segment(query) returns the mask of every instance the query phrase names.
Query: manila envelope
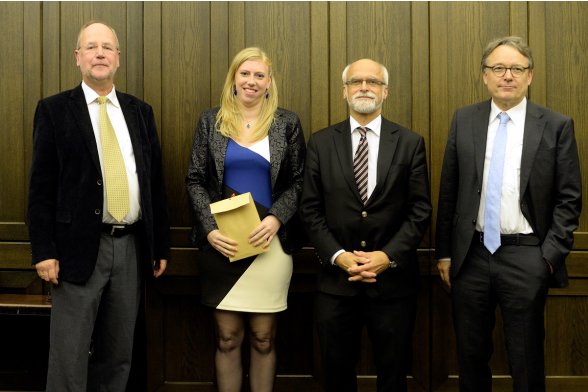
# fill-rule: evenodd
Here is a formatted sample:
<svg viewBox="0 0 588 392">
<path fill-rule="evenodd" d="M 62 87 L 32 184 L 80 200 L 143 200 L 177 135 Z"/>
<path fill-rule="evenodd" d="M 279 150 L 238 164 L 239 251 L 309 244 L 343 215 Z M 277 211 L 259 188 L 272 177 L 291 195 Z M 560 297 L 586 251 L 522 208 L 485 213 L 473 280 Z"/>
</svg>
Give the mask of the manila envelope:
<svg viewBox="0 0 588 392">
<path fill-rule="evenodd" d="M 235 256 L 228 258 L 231 262 L 266 252 L 270 248 L 256 247 L 248 243 L 248 239 L 249 235 L 256 226 L 260 224 L 260 218 L 250 192 L 238 195 L 210 204 L 211 211 L 222 234 L 238 242 L 238 249 Z"/>
</svg>

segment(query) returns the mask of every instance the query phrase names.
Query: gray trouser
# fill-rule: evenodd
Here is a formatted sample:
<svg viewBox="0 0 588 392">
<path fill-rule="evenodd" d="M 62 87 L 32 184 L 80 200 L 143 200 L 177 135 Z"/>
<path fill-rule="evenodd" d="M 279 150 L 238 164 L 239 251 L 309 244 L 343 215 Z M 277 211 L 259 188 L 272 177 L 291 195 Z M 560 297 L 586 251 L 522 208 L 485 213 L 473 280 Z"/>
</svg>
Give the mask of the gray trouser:
<svg viewBox="0 0 588 392">
<path fill-rule="evenodd" d="M 52 287 L 52 302 L 49 363 L 46 392 L 73 392 L 96 391 L 125 392 L 131 364 L 134 331 L 140 298 L 140 282 L 135 237 L 131 234 L 116 238 L 102 233 L 96 267 L 87 283 L 80 285 L 60 281 L 58 285 Z M 93 348 L 90 356 L 91 344 Z"/>
</svg>

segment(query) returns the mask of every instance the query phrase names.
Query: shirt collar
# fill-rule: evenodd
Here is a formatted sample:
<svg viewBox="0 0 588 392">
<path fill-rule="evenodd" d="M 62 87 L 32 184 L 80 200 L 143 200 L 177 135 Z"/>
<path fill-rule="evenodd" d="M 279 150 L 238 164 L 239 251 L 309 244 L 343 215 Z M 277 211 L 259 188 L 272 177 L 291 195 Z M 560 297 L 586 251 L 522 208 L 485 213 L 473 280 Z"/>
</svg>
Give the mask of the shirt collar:
<svg viewBox="0 0 588 392">
<path fill-rule="evenodd" d="M 88 105 L 94 102 L 96 102 L 99 95 L 90 87 L 83 81 L 82 81 L 81 85 L 85 96 L 86 102 Z M 106 96 L 112 105 L 120 109 L 120 106 L 115 89 L 114 84 L 113 87 L 109 94 Z"/>
<path fill-rule="evenodd" d="M 382 117 L 383 116 L 379 115 L 369 123 L 364 126 L 368 128 L 378 136 L 380 136 L 381 125 L 382 121 Z M 361 127 L 361 126 L 351 115 L 350 117 L 350 121 L 351 133 L 353 133 L 354 132 L 356 128 Z"/>
<path fill-rule="evenodd" d="M 519 125 L 523 124 L 526 116 L 527 99 L 525 96 L 522 101 L 514 107 L 506 111 L 510 119 L 515 125 Z M 497 116 L 503 111 L 500 109 L 498 107 L 492 99 L 491 105 L 490 118 L 490 124 L 494 121 L 498 121 Z"/>
</svg>

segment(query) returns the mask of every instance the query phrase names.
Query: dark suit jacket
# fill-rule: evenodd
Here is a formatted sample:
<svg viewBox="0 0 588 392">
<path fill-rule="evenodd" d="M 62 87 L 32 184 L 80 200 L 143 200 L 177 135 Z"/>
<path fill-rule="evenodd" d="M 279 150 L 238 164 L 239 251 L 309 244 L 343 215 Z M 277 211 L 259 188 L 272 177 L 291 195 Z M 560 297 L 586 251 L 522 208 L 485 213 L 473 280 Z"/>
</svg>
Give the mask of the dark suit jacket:
<svg viewBox="0 0 588 392">
<path fill-rule="evenodd" d="M 270 164 L 272 191 L 272 206 L 268 213 L 278 218 L 282 224 L 278 234 L 284 251 L 288 254 L 302 246 L 303 238 L 303 230 L 298 217 L 296 215 L 302 187 L 304 161 L 306 150 L 303 133 L 297 114 L 278 107 L 268 135 L 270 150 Z M 198 246 L 209 246 L 206 237 L 209 232 L 218 228 L 210 209 L 210 203 L 222 200 L 225 155 L 229 139 L 225 137 L 215 130 L 216 116 L 220 108 L 213 108 L 203 113 L 200 117 L 194 137 L 190 163 L 186 183 L 192 209 L 196 217 L 191 239 Z"/>
<path fill-rule="evenodd" d="M 564 260 L 572 247 L 573 231 L 577 228 L 581 209 L 581 180 L 578 155 L 572 119 L 528 101 L 526 115 L 520 173 L 520 207 L 523 214 L 540 240 L 543 257 L 555 267 L 551 285 L 561 287 L 567 286 L 567 273 Z M 491 106 L 490 100 L 456 110 L 450 129 L 442 170 L 437 221 L 436 258 L 452 258 L 451 277 L 457 276 L 466 257 L 474 232 L 480 202 L 488 125 Z"/>
<path fill-rule="evenodd" d="M 419 273 L 416 250 L 428 226 L 431 210 L 425 148 L 423 137 L 399 125 L 382 118 L 377 171 L 377 184 L 366 205 L 362 204 L 354 177 L 350 122 L 347 120 L 313 134 L 309 142 L 300 212 L 312 243 L 323 266 L 319 280 L 320 291 L 332 294 L 350 296 L 358 294 L 360 290 L 366 289 L 368 295 L 382 298 L 403 296 L 416 293 Z M 353 283 L 348 281 L 348 274 L 337 266 L 331 265 L 330 259 L 339 249 L 372 251 L 381 250 L 398 263 L 398 267 L 384 271 L 377 279 L 376 284 Z"/>
<path fill-rule="evenodd" d="M 94 133 L 83 91 L 81 85 L 75 88 L 41 100 L 38 104 L 35 112 L 33 142 L 33 157 L 30 175 L 28 218 L 33 263 L 52 258 L 58 259 L 60 268 L 59 278 L 69 282 L 82 283 L 89 278 L 95 267 L 101 233 L 103 200 L 103 181 Z M 130 95 L 117 92 L 118 97 L 131 138 L 138 175 L 142 218 L 139 235 L 142 260 L 147 261 L 169 258 L 169 225 L 162 172 L 161 153 L 152 109 L 149 105 Z"/>
</svg>

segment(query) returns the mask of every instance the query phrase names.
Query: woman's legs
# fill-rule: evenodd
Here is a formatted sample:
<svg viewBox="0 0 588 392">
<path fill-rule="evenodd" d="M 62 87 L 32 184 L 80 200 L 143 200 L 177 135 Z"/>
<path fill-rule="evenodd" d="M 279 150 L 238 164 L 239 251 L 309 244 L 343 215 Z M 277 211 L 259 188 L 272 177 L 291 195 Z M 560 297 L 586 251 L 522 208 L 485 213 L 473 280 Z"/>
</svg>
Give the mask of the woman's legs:
<svg viewBox="0 0 588 392">
<path fill-rule="evenodd" d="M 217 332 L 217 347 L 215 356 L 216 374 L 217 384 L 219 392 L 240 392 L 242 380 L 241 347 L 244 335 L 244 326 L 242 313 L 219 310 L 215 310 L 214 315 Z"/>
<path fill-rule="evenodd" d="M 271 314 L 249 314 L 250 336 L 250 345 L 251 349 L 250 358 L 251 359 L 249 376 L 251 389 L 252 392 L 271 392 L 273 389 L 276 366 L 276 354 L 275 350 L 276 322 L 277 317 L 275 313 Z"/>
</svg>

